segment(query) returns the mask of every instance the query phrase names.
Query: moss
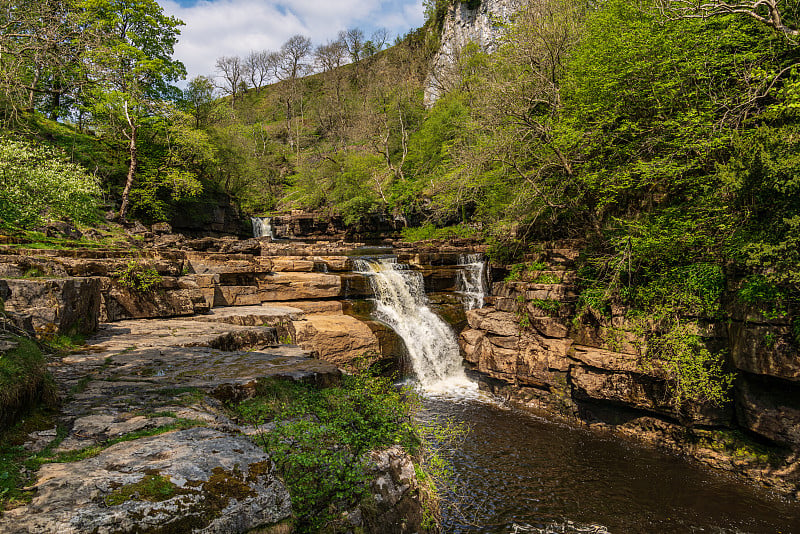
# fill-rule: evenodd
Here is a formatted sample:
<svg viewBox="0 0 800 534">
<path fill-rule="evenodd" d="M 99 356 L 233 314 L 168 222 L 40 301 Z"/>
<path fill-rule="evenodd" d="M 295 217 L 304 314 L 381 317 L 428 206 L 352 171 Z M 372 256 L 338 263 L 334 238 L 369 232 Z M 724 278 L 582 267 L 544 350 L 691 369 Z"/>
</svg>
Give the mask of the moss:
<svg viewBox="0 0 800 534">
<path fill-rule="evenodd" d="M 785 455 L 777 447 L 771 447 L 758 443 L 741 432 L 733 430 L 695 430 L 698 445 L 728 455 L 735 460 L 742 460 L 753 463 L 775 467 L 781 464 Z"/>
<path fill-rule="evenodd" d="M 46 359 L 35 342 L 23 337 L 12 337 L 8 340 L 17 345 L 12 349 L 0 354 L 0 426 L 8 426 L 14 423 L 20 416 L 29 411 L 39 402 L 43 401 L 47 404 L 53 406 L 57 403 L 56 389 L 46 370 Z"/>
<path fill-rule="evenodd" d="M 226 507 L 231 498 L 243 501 L 248 498 L 256 497 L 257 493 L 244 482 L 242 473 L 237 469 L 227 472 L 219 466 L 213 470 L 212 475 L 207 482 L 203 483 L 203 488 L 207 496 L 207 502 L 212 509 L 220 511 Z"/>
<path fill-rule="evenodd" d="M 134 500 L 154 502 L 162 502 L 171 498 L 181 492 L 180 488 L 170 481 L 169 477 L 160 476 L 160 475 L 149 474 L 144 477 L 138 482 L 120 487 L 105 497 L 104 501 L 106 505 L 111 506 L 119 505 L 128 500 Z"/>
</svg>

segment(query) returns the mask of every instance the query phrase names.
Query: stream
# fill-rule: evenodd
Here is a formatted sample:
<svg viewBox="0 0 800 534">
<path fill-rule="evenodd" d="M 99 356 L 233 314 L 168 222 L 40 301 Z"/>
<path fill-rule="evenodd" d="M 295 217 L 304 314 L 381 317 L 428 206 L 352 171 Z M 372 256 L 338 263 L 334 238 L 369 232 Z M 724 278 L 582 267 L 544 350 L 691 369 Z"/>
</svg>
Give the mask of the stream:
<svg viewBox="0 0 800 534">
<path fill-rule="evenodd" d="M 787 534 L 800 532 L 800 504 L 783 501 L 761 489 L 670 454 L 603 434 L 552 422 L 489 402 L 426 397 L 422 417 L 429 420 L 445 416 L 467 425 L 470 430 L 460 445 L 445 455 L 454 468 L 455 493 L 445 497 L 452 506 L 444 507 L 444 532 L 449 534 L 466 533 L 585 532 L 624 534 L 689 533 L 718 533 Z M 554 528 L 570 521 L 586 529 L 560 530 Z M 606 527 L 590 529 L 591 525 Z"/>
<path fill-rule="evenodd" d="M 463 442 L 441 451 L 453 467 L 453 491 L 446 494 L 443 509 L 443 532 L 448 534 L 471 533 L 560 533 L 564 532 L 605 534 L 708 533 L 788 534 L 800 532 L 800 504 L 784 501 L 762 489 L 671 454 L 608 435 L 549 421 L 506 407 L 478 391 L 476 386 L 465 376 L 455 335 L 447 324 L 430 309 L 421 275 L 389 257 L 356 260 L 356 270 L 368 276 L 376 302 L 374 317 L 392 328 L 405 342 L 415 375 L 412 379 L 423 399 L 422 423 L 448 418 L 470 428 Z M 463 256 L 459 286 L 466 309 L 481 307 L 486 290 L 484 266 L 478 255 Z"/>
</svg>

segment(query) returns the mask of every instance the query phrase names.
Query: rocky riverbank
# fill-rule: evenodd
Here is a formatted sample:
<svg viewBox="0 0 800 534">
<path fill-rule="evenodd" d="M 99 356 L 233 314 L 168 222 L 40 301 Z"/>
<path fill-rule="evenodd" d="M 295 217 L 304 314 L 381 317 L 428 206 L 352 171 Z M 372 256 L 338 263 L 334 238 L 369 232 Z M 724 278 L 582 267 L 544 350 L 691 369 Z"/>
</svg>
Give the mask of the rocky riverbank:
<svg viewBox="0 0 800 534">
<path fill-rule="evenodd" d="M 668 388 L 666 371 L 658 365 L 645 365 L 643 358 L 647 342 L 625 318 L 625 309 L 614 309 L 610 318 L 584 317 L 576 319 L 577 296 L 575 261 L 581 251 L 572 243 L 558 243 L 545 247 L 537 260 L 543 267 L 516 280 L 494 282 L 488 307 L 467 312 L 469 327 L 461 333 L 460 343 L 473 377 L 493 393 L 526 410 L 559 416 L 575 423 L 611 431 L 678 451 L 713 467 L 733 472 L 788 495 L 798 497 L 800 470 L 797 454 L 800 446 L 796 353 L 788 324 L 775 319 L 767 320 L 763 310 L 728 305 L 726 322 L 707 322 L 700 336 L 705 344 L 728 351 L 728 368 L 737 378 L 726 404 L 687 402 L 676 404 Z M 504 266 L 498 266 L 498 278 L 509 274 Z"/>
<path fill-rule="evenodd" d="M 352 299 L 368 295 L 365 280 L 349 271 L 351 245 L 272 244 L 265 240 L 187 239 L 177 235 L 152 233 L 151 246 L 133 250 L 46 250 L 5 247 L 0 253 L 0 292 L 10 319 L 41 337 L 83 334 L 87 345 L 48 364 L 63 399 L 54 427 L 31 433 L 24 449 L 45 459 L 30 489 L 34 496 L 30 504 L 5 512 L 0 522 L 2 532 L 291 532 L 293 521 L 288 485 L 278 475 L 270 456 L 252 441 L 263 430 L 234 419 L 226 407 L 254 396 L 260 381 L 271 379 L 300 382 L 323 388 L 338 385 L 341 370 L 363 360 L 396 359 L 400 350 L 392 332 L 382 325 L 345 314 Z M 423 511 L 412 458 L 397 447 L 374 451 L 367 460 L 373 477 L 368 508 L 350 510 L 337 531 L 422 532 Z"/>
</svg>

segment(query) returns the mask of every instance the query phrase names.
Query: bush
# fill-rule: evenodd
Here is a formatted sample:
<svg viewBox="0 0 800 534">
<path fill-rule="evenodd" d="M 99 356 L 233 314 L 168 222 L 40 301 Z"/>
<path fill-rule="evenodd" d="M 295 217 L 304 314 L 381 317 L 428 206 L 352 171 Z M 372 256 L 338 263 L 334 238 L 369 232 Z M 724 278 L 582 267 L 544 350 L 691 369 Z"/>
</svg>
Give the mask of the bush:
<svg viewBox="0 0 800 534">
<path fill-rule="evenodd" d="M 341 387 L 319 389 L 312 385 L 272 379 L 259 381 L 256 397 L 233 407 L 241 419 L 255 425 L 274 424 L 274 429 L 260 433 L 262 444 L 276 463 L 289 488 L 298 532 L 318 532 L 331 524 L 342 512 L 366 503 L 369 476 L 365 468 L 365 453 L 399 444 L 411 454 L 423 459 L 422 471 L 429 465 L 437 466 L 429 459 L 437 456 L 423 451 L 422 436 L 428 434 L 413 421 L 414 405 L 407 402 L 402 391 L 397 390 L 389 379 L 375 376 L 367 371 L 344 377 Z M 435 468 L 430 475 L 438 473 Z"/>
<path fill-rule="evenodd" d="M 41 145 L 0 136 L 0 218 L 5 225 L 13 224 L 27 228 L 39 225 L 49 220 L 68 218 L 78 222 L 90 222 L 97 217 L 98 200 L 101 193 L 98 181 L 81 167 L 68 161 L 62 153 Z"/>
<path fill-rule="evenodd" d="M 116 278 L 119 285 L 138 293 L 144 293 L 152 290 L 161 283 L 162 279 L 158 272 L 154 268 L 148 267 L 136 260 L 130 260 L 124 269 L 113 274 Z"/>
</svg>

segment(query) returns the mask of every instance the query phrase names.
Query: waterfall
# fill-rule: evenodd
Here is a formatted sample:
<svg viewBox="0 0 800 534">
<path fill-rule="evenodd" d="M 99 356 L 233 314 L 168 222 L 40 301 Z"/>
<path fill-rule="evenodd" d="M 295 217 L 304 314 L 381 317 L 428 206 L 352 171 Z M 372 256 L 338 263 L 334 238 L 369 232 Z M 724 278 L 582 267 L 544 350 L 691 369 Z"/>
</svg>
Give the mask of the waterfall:
<svg viewBox="0 0 800 534">
<path fill-rule="evenodd" d="M 271 225 L 271 218 L 251 217 L 251 221 L 253 230 L 253 234 L 255 238 L 265 237 L 269 237 L 274 239 L 274 237 Z"/>
<path fill-rule="evenodd" d="M 463 267 L 458 271 L 457 286 L 457 292 L 461 294 L 464 301 L 464 305 L 466 310 L 482 308 L 484 304 L 484 298 L 486 294 L 486 283 L 485 262 L 481 254 L 466 254 L 459 257 L 459 266 Z"/>
<path fill-rule="evenodd" d="M 413 271 L 391 259 L 375 260 L 353 260 L 356 270 L 367 275 L 376 300 L 375 318 L 390 326 L 405 342 L 419 386 L 425 391 L 435 393 L 450 393 L 456 390 L 476 390 L 476 386 L 466 378 L 456 337 L 451 328 L 429 308 L 421 273 Z"/>
</svg>

